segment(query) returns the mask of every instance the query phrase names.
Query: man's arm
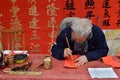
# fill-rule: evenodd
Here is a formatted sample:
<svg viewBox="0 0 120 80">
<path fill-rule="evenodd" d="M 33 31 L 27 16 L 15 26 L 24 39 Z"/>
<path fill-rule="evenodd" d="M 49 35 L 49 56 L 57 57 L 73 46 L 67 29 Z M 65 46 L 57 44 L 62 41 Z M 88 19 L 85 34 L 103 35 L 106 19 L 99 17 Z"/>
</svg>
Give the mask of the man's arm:
<svg viewBox="0 0 120 80">
<path fill-rule="evenodd" d="M 93 31 L 94 36 L 93 37 L 94 46 L 93 44 L 94 48 L 95 47 L 93 51 L 88 52 L 85 54 L 88 60 L 88 61 L 100 59 L 102 57 L 106 56 L 108 52 L 109 49 L 108 48 L 106 41 L 105 36 L 101 29 L 98 27 L 94 28 L 96 29 L 92 29 L 96 31 Z M 91 47 L 92 47 L 92 46 L 91 45 Z"/>
<path fill-rule="evenodd" d="M 57 40 L 55 46 L 54 44 L 51 50 L 52 54 L 52 56 L 56 58 L 62 60 L 66 58 L 63 57 L 64 53 L 64 48 L 66 48 L 65 34 L 61 32 L 59 36 L 58 35 Z"/>
</svg>

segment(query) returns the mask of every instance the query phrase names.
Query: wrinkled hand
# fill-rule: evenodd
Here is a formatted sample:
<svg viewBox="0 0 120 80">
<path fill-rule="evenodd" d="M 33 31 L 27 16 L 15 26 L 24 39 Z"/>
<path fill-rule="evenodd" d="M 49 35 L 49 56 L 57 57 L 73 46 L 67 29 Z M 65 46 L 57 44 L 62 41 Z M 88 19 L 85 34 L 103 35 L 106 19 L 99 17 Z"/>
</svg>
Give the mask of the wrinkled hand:
<svg viewBox="0 0 120 80">
<path fill-rule="evenodd" d="M 67 58 L 71 56 L 72 55 L 72 51 L 68 48 L 65 48 L 64 51 L 64 58 Z"/>
<path fill-rule="evenodd" d="M 81 56 L 75 60 L 73 61 L 76 62 L 77 62 L 77 66 L 80 66 L 86 63 L 87 62 L 88 62 L 87 58 L 84 54 L 83 56 Z"/>
</svg>

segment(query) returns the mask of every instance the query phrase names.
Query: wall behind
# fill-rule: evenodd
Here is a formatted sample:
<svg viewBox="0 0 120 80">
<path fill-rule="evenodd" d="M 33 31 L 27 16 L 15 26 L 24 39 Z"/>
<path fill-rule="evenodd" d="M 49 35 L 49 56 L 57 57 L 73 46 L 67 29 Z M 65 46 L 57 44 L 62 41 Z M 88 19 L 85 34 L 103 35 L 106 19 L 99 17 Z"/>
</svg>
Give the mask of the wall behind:
<svg viewBox="0 0 120 80">
<path fill-rule="evenodd" d="M 26 49 L 31 53 L 44 53 L 46 54 L 50 52 L 51 43 L 55 42 L 55 40 L 59 30 L 59 25 L 61 20 L 66 17 L 85 17 L 91 19 L 93 23 L 97 25 L 102 29 L 106 30 L 110 29 L 114 30 L 115 29 L 120 29 L 120 1 L 118 0 L 0 0 L 0 30 L 9 29 L 23 29 L 25 30 L 26 46 L 27 44 Z M 20 42 L 18 46 L 21 46 L 21 42 Z M 54 32 L 51 31 L 55 30 L 54 31 Z"/>
</svg>

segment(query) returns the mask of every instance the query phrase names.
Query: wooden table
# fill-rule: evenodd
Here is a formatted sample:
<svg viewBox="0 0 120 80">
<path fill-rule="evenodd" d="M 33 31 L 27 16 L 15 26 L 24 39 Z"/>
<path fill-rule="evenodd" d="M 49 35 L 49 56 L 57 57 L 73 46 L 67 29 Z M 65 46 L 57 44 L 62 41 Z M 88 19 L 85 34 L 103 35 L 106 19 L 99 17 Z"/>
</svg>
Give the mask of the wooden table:
<svg viewBox="0 0 120 80">
<path fill-rule="evenodd" d="M 88 68 L 96 68 L 111 67 L 103 63 L 102 62 L 101 60 L 93 61 L 87 63 L 83 66 L 81 66 L 77 69 L 74 69 L 64 68 L 63 63 L 64 65 L 64 60 L 58 60 L 54 58 L 52 58 L 52 69 L 50 70 L 46 70 L 42 67 L 38 68 L 40 69 L 38 70 L 42 72 L 42 75 L 40 76 L 22 76 L 10 75 L 2 72 L 4 71 L 0 70 L 0 80 L 120 80 L 120 69 L 117 69 L 113 68 L 116 73 L 117 74 L 119 78 L 109 79 L 91 79 L 91 78 L 88 72 Z M 30 54 L 30 55 L 27 61 L 31 61 L 33 63 L 31 67 L 31 69 L 33 69 L 43 62 L 44 56 L 48 55 L 46 54 Z"/>
</svg>

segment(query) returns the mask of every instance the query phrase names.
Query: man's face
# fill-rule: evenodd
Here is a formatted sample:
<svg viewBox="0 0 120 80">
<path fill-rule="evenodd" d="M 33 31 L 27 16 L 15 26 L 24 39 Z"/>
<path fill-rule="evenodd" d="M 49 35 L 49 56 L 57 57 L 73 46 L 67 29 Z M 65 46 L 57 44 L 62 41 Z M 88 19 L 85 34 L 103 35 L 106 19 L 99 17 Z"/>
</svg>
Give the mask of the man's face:
<svg viewBox="0 0 120 80">
<path fill-rule="evenodd" d="M 71 35 L 73 40 L 78 43 L 82 43 L 83 42 L 87 39 L 88 35 L 85 35 L 81 37 L 77 36 L 76 36 L 75 32 L 72 31 Z"/>
</svg>

